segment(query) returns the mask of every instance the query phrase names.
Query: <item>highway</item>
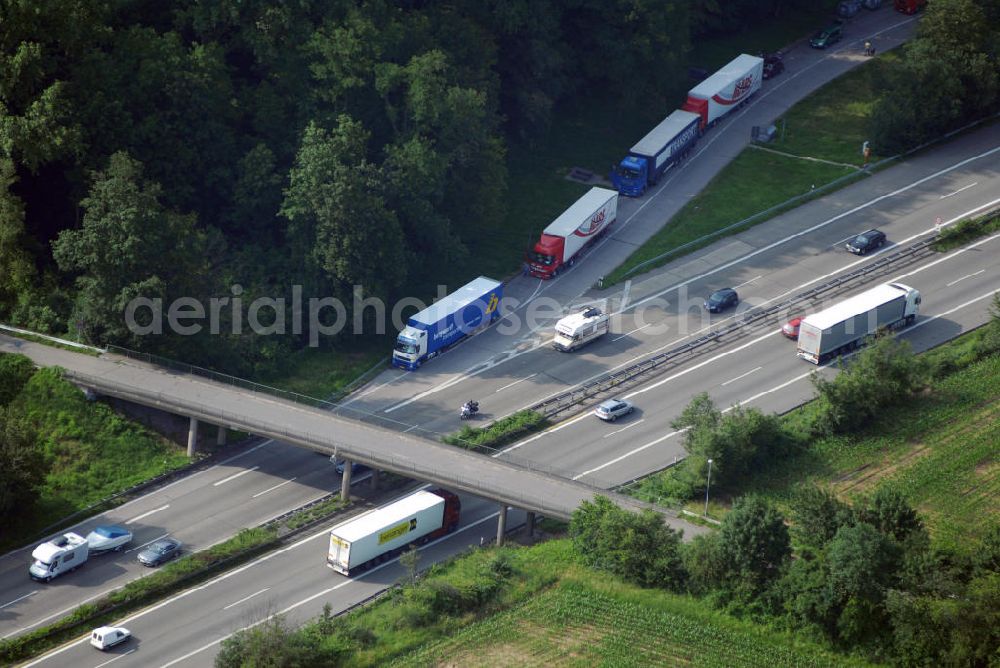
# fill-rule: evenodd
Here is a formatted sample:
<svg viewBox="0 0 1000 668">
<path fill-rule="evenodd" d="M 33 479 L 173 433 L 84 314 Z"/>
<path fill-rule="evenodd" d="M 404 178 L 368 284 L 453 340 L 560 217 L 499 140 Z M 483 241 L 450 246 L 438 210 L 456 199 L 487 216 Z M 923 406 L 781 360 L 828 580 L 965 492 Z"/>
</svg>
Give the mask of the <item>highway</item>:
<svg viewBox="0 0 1000 668">
<path fill-rule="evenodd" d="M 90 646 L 86 638 L 67 644 L 58 651 L 25 665 L 100 667 L 114 661 L 113 666 L 211 666 L 221 640 L 235 631 L 265 619 L 270 614 L 281 613 L 294 624 L 319 615 L 327 602 L 336 613 L 370 597 L 404 578 L 407 572 L 394 560 L 349 579 L 328 568 L 326 562 L 328 527 L 314 531 L 288 546 L 120 621 L 135 635 L 132 640 L 102 655 Z M 421 568 L 495 537 L 497 509 L 494 503 L 463 495 L 462 523 L 459 531 L 422 547 Z M 523 513 L 514 512 L 509 515 L 509 527 L 524 523 Z"/>
<path fill-rule="evenodd" d="M 605 303 L 616 316 L 610 336 L 574 353 L 560 353 L 550 349 L 551 328 L 563 312 L 550 313 L 537 332 L 504 334 L 502 324 L 413 372 L 388 371 L 356 394 L 342 413 L 365 415 L 387 426 L 404 424 L 411 434 L 454 431 L 453 413 L 466 398 L 478 398 L 488 419 L 503 416 L 606 373 L 675 346 L 730 318 L 731 313 L 709 317 L 701 305 L 703 298 L 719 287 L 737 287 L 745 308 L 783 300 L 871 260 L 871 256 L 859 258 L 843 250 L 846 239 L 875 225 L 888 234 L 887 252 L 905 240 L 927 238 L 940 218 L 944 224 L 988 206 L 1000 196 L 1000 127 L 986 127 L 799 208 L 640 277 L 628 285 L 609 290 L 587 290 L 574 300 L 571 309 L 583 304 Z M 494 354 L 486 361 L 468 361 L 471 354 L 490 345 Z M 962 282 L 953 288 L 970 295 L 976 282 Z M 558 460 L 569 478 L 581 472 Z M 627 309 L 620 309 L 627 289 Z M 596 484 L 614 484 L 616 477 Z M 576 266 L 582 270 L 593 257 Z M 843 291 L 835 299 L 851 294 Z"/>
<path fill-rule="evenodd" d="M 134 538 L 127 551 L 94 556 L 81 569 L 45 584 L 28 579 L 27 570 L 34 545 L 5 554 L 0 560 L 0 637 L 19 635 L 70 611 L 78 605 L 103 595 L 148 572 L 136 559 L 139 548 L 168 534 L 182 541 L 187 551 L 204 549 L 238 532 L 241 528 L 259 525 L 281 513 L 282 509 L 302 506 L 340 488 L 340 478 L 330 463 L 314 453 L 270 441 L 149 492 L 132 501 L 66 529 L 86 536 L 96 525 L 119 524 L 133 530 Z M 359 478 L 354 489 L 368 486 Z"/>
<path fill-rule="evenodd" d="M 644 277 L 632 286 L 632 305 L 667 292 L 688 280 L 694 293 L 704 294 L 700 286 L 738 285 L 744 300 L 757 304 L 780 298 L 879 257 L 858 258 L 841 250 L 842 242 L 851 233 L 875 224 L 887 232 L 890 244 L 884 252 L 926 236 L 939 216 L 944 223 L 995 202 L 1000 189 L 997 179 L 997 130 L 985 129 L 941 149 L 943 164 L 906 163 L 837 194 L 835 208 L 844 212 L 874 198 L 884 198 L 837 221 L 817 215 L 810 216 L 810 232 L 762 252 L 757 251 L 802 230 L 795 211 Z M 584 414 L 513 446 L 510 456 L 557 468 L 599 485 L 619 484 L 670 462 L 682 449 L 669 423 L 695 392 L 708 391 L 721 407 L 746 402 L 766 410 L 784 410 L 812 394 L 807 375 L 818 368 L 796 358 L 793 343 L 780 337 L 777 322 L 726 342 L 625 393 L 640 407 L 636 414 L 611 425 Z M 259 563 L 262 570 L 241 571 L 123 623 L 137 633 L 138 641 L 105 658 L 79 642 L 40 663 L 47 666 L 72 662 L 95 666 L 120 655 L 118 665 L 146 664 L 152 655 L 158 665 L 208 666 L 220 638 L 273 612 L 286 610 L 293 621 L 313 616 L 327 600 L 337 609 L 364 597 L 398 575 L 374 573 L 349 583 L 322 566 L 322 531 Z M 921 350 L 984 322 L 991 293 L 999 290 L 1000 238 L 994 235 L 947 254 L 937 254 L 891 269 L 877 281 L 899 280 L 919 288 L 924 296 L 920 319 L 902 335 Z M 494 367 L 496 377 L 461 379 L 505 385 L 544 368 L 532 353 L 569 365 L 557 373 L 570 374 L 573 361 L 586 360 L 581 378 L 601 366 L 609 368 L 676 342 L 682 336 L 676 307 L 667 306 L 643 329 L 626 314 L 611 336 L 574 355 L 562 355 L 543 347 Z M 478 542 L 478 536 L 493 536 L 495 505 L 466 498 L 465 522 L 485 521 L 471 530 L 434 546 L 423 561 Z M 702 321 L 700 313 L 688 327 L 692 335 L 702 326 L 716 326 L 733 316 L 725 314 Z M 522 402 L 533 378 L 514 385 Z M 713 261 L 732 265 L 703 277 Z M 866 287 L 858 284 L 837 295 L 836 300 Z M 667 326 L 668 332 L 651 334 L 656 325 Z M 897 196 L 890 193 L 920 183 Z M 829 206 L 816 201 L 807 208 Z M 240 477 L 251 479 L 258 470 Z"/>
<path fill-rule="evenodd" d="M 413 374 L 389 371 L 351 402 L 347 411 L 375 412 L 405 430 L 417 425 L 431 435 L 456 428 L 455 410 L 463 398 L 479 397 L 487 414 L 501 415 L 682 339 L 674 286 L 684 283 L 694 300 L 723 285 L 739 285 L 742 298 L 756 304 L 792 291 L 818 275 L 831 274 L 859 260 L 840 251 L 835 242 L 877 223 L 894 243 L 926 230 L 936 217 L 951 218 L 987 203 L 999 191 L 997 153 L 982 155 L 1000 143 L 996 130 L 987 129 L 954 142 L 645 276 L 630 286 L 629 303 L 670 294 L 670 306 L 643 311 L 645 322 L 635 322 L 635 311 L 625 311 L 608 339 L 570 356 L 544 348 L 546 328 L 527 336 L 502 338 L 490 331 Z M 670 435 L 669 422 L 696 391 L 707 390 L 722 406 L 746 400 L 766 410 L 784 410 L 810 393 L 806 375 L 815 368 L 795 358 L 792 343 L 776 335 L 777 322 L 772 332 L 758 332 L 759 341 L 733 341 L 643 387 L 630 390 L 641 410 L 633 417 L 609 426 L 583 415 L 516 446 L 510 455 L 607 488 L 664 465 L 680 452 L 679 438 Z M 218 638 L 261 617 L 261 612 L 289 609 L 293 620 L 313 616 L 327 599 L 347 606 L 400 576 L 396 565 L 349 582 L 324 567 L 321 531 L 312 538 L 248 568 L 128 622 L 138 640 L 120 651 L 138 650 L 115 662 L 125 666 L 153 656 L 158 665 L 209 665 Z M 337 487 L 340 478 L 318 465 L 317 455 L 275 442 L 217 469 L 115 511 L 118 523 L 142 516 L 142 542 L 167 531 L 200 548 Z M 924 293 L 923 317 L 906 335 L 921 349 L 983 322 L 989 293 L 998 289 L 996 241 L 989 241 L 958 259 L 925 268 L 906 266 L 898 275 L 920 270 L 905 279 Z M 588 292 L 590 284 L 638 243 L 640 225 L 650 225 L 684 197 L 667 195 L 622 203 L 622 224 L 601 250 L 556 281 L 546 284 L 517 280 L 509 294 L 556 296 L 560 301 L 580 303 L 611 294 L 618 305 L 622 291 Z M 36 594 L 10 605 L 6 585 L 7 560 L 0 561 L 0 624 L 0 634 L 18 633 L 43 613 L 59 608 Z M 468 499 L 465 522 L 483 522 L 430 549 L 424 563 L 495 534 L 495 504 Z M 68 583 L 88 574 L 89 564 L 64 585 L 77 602 L 118 582 L 95 568 L 94 584 Z M 68 662 L 95 666 L 106 659 L 84 646 L 67 649 L 44 664 Z M 135 576 L 131 558 L 104 556 L 125 580 Z M 684 174 L 693 189 L 703 163 L 715 161 L 706 154 L 689 162 Z M 819 55 L 816 67 L 846 66 L 835 53 Z M 899 23 L 902 17 L 884 11 L 873 16 Z M 232 603 L 224 614 L 204 601 Z M 791 236 L 829 219 L 826 225 L 802 236 Z M 702 323 L 698 314 L 689 332 L 725 318 Z M 877 198 L 872 204 L 846 217 L 841 214 Z M 764 111 L 766 97 L 745 112 Z M 715 130 L 720 138 L 730 127 Z"/>
<path fill-rule="evenodd" d="M 658 190 L 639 200 L 623 200 L 614 234 L 570 272 L 549 283 L 517 280 L 507 288 L 513 297 L 552 296 L 569 303 L 579 298 L 599 275 L 611 269 L 707 183 L 747 143 L 750 126 L 765 124 L 810 92 L 865 60 L 860 54 L 862 40 L 871 37 L 882 51 L 898 45 L 912 33 L 915 20 L 884 10 L 853 21 L 844 43 L 829 51 L 819 52 L 800 45 L 787 53 L 787 72 L 768 82 L 750 105 L 711 131 L 698 146 L 699 153 L 663 183 Z M 84 534 L 97 524 L 126 523 L 136 532 L 136 547 L 167 534 L 182 540 L 190 550 L 202 549 L 224 539 L 242 527 L 253 526 L 338 488 L 341 479 L 312 452 L 271 440 L 263 445 L 209 470 L 151 492 L 107 514 L 89 519 L 73 529 Z M 376 412 L 380 425 L 405 431 L 418 422 L 429 422 L 429 431 L 412 430 L 434 439 L 458 426 L 454 413 L 466 388 L 484 401 L 486 413 L 515 410 L 523 402 L 553 392 L 616 364 L 617 360 L 646 352 L 641 339 L 634 335 L 623 338 L 611 350 L 603 344 L 581 355 L 560 358 L 548 354 L 533 371 L 517 365 L 533 355 L 470 379 L 463 372 L 470 365 L 510 353 L 512 337 L 495 338 L 492 330 L 411 375 L 389 372 L 371 386 L 376 391 L 361 397 L 358 407 Z M 101 556 L 77 572 L 42 586 L 25 577 L 31 547 L 0 557 L 0 638 L 25 632 L 142 574 L 131 553 Z M 455 379 L 461 381 L 454 392 L 434 395 L 434 401 L 421 400 L 396 411 L 386 413 L 383 409 Z M 520 347 L 531 347 L 541 336 L 522 336 Z M 577 474 L 552 461 L 552 472 Z M 398 381 L 379 389 L 386 377 Z M 349 409 L 346 416 L 355 418 L 362 415 Z"/>
</svg>

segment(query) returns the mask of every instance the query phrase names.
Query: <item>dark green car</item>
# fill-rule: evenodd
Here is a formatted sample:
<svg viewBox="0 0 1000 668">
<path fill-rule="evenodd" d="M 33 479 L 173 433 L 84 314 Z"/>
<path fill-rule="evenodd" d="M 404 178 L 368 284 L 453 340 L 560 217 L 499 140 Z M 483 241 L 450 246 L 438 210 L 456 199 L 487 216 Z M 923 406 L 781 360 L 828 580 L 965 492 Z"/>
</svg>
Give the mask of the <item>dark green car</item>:
<svg viewBox="0 0 1000 668">
<path fill-rule="evenodd" d="M 839 24 L 833 24 L 817 32 L 810 41 L 810 44 L 813 48 L 824 49 L 835 43 L 841 39 L 843 35 L 842 26 Z"/>
</svg>

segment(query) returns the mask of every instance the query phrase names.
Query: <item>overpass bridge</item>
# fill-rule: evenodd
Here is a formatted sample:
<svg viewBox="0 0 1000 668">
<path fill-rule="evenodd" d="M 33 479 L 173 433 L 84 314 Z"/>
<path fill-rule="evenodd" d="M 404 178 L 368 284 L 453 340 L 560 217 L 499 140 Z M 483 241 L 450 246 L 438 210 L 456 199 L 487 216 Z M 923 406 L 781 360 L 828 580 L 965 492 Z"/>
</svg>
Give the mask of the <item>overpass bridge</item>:
<svg viewBox="0 0 1000 668">
<path fill-rule="evenodd" d="M 167 369 L 116 356 L 82 354 L 0 334 L 0 352 L 24 354 L 38 366 L 61 366 L 68 380 L 102 394 L 191 418 L 189 451 L 192 455 L 199 422 L 206 422 L 259 435 L 339 457 L 458 491 L 497 501 L 501 508 L 498 538 L 502 540 L 507 507 L 515 507 L 528 511 L 533 522 L 534 512 L 566 522 L 581 503 L 599 494 L 609 497 L 620 507 L 634 511 L 649 507 L 663 513 L 666 523 L 691 535 L 703 532 L 703 528 L 681 520 L 676 513 L 618 494 L 552 474 L 403 433 L 335 415 L 327 411 L 204 378 L 194 374 Z M 342 492 L 346 499 L 349 488 L 351 466 L 345 466 Z"/>
</svg>

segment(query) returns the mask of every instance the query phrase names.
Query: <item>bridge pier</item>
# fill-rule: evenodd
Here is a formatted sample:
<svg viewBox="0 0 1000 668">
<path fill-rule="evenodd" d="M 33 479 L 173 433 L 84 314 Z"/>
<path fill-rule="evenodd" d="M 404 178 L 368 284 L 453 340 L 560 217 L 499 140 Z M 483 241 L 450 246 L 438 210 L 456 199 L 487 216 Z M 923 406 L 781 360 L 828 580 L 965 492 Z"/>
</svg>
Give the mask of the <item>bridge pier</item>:
<svg viewBox="0 0 1000 668">
<path fill-rule="evenodd" d="M 379 482 L 379 475 L 380 471 L 376 468 L 372 468 L 371 473 L 371 490 L 374 491 L 378 490 Z"/>
<path fill-rule="evenodd" d="M 342 475 L 341 494 L 341 499 L 345 501 L 349 500 L 350 496 L 350 488 L 353 463 L 350 459 L 345 459 L 344 464 L 344 471 Z"/>
<path fill-rule="evenodd" d="M 529 511 L 526 516 L 527 531 L 527 535 L 529 538 L 533 536 L 534 533 L 536 517 L 535 512 Z"/>
<path fill-rule="evenodd" d="M 226 444 L 227 436 L 227 428 L 222 425 L 217 425 L 216 446 L 223 446 Z"/>
<path fill-rule="evenodd" d="M 498 519 L 497 537 L 496 542 L 497 546 L 502 546 L 503 544 L 506 531 L 507 514 L 508 508 L 505 504 L 501 504 Z"/>
<path fill-rule="evenodd" d="M 187 455 L 190 459 L 196 455 L 198 434 L 198 419 L 194 417 L 190 417 L 187 447 Z"/>
</svg>

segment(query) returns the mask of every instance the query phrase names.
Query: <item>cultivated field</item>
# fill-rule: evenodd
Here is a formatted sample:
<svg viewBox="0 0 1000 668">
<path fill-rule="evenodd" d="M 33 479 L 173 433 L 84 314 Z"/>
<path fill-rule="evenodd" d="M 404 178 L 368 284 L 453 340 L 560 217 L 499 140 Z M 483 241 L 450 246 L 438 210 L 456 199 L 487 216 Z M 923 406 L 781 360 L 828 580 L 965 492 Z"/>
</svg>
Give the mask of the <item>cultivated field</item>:
<svg viewBox="0 0 1000 668">
<path fill-rule="evenodd" d="M 696 600 L 653 590 L 643 590 L 604 579 L 598 574 L 571 568 L 554 587 L 539 593 L 520 606 L 467 627 L 450 638 L 433 644 L 392 664 L 396 666 L 480 666 L 492 668 L 531 666 L 709 666 L 728 667 L 743 666 L 839 666 L 866 665 L 766 628 L 715 613 Z"/>
</svg>

